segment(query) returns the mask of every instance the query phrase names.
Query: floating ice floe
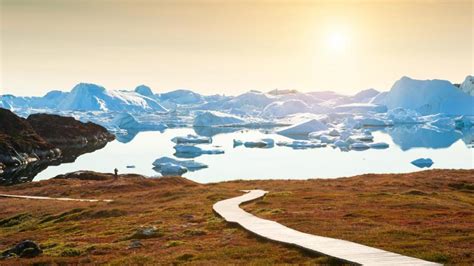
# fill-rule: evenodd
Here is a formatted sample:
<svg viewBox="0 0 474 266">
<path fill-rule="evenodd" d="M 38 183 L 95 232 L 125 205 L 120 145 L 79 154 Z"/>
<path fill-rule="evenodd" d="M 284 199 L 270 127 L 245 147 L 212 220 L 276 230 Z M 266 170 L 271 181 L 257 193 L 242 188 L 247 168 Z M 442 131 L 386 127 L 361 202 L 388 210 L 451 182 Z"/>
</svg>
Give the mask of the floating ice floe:
<svg viewBox="0 0 474 266">
<path fill-rule="evenodd" d="M 243 145 L 248 148 L 270 148 L 274 147 L 274 140 L 269 138 L 265 138 L 263 139 L 258 140 L 254 141 L 249 141 L 243 142 Z M 239 145 L 235 145 L 236 143 L 234 139 L 234 146 L 238 146 Z M 239 143 L 239 141 L 236 142 Z M 240 143 L 242 143 L 241 140 Z"/>
<path fill-rule="evenodd" d="M 373 135 L 369 134 L 364 134 L 360 135 L 353 136 L 350 138 L 358 141 L 367 142 L 372 142 L 374 138 Z"/>
<path fill-rule="evenodd" d="M 283 135 L 303 135 L 307 136 L 309 133 L 328 130 L 328 128 L 325 124 L 315 119 L 313 119 L 308 121 L 294 125 L 279 131 L 276 133 Z"/>
<path fill-rule="evenodd" d="M 410 163 L 420 168 L 428 168 L 432 166 L 433 164 L 433 163 L 432 159 L 428 158 L 418 158 Z"/>
<path fill-rule="evenodd" d="M 176 164 L 170 163 L 164 163 L 162 164 L 161 165 L 159 171 L 163 176 L 169 176 L 176 175 L 180 176 L 188 171 L 185 167 Z"/>
<path fill-rule="evenodd" d="M 369 147 L 373 149 L 385 149 L 389 147 L 389 144 L 388 144 L 384 142 L 375 142 L 377 143 L 372 143 L 368 144 Z"/>
<path fill-rule="evenodd" d="M 360 151 L 370 149 L 370 146 L 368 144 L 360 142 L 355 142 L 357 143 L 353 143 L 350 145 L 350 149 L 353 150 Z"/>
<path fill-rule="evenodd" d="M 179 144 L 174 146 L 175 151 L 176 151 L 175 155 L 178 157 L 186 158 L 190 158 L 197 157 L 203 154 L 223 154 L 225 150 L 219 149 L 204 149 L 200 147 L 192 145 L 184 144 Z"/>
<path fill-rule="evenodd" d="M 193 171 L 209 167 L 206 164 L 200 163 L 193 160 L 178 160 L 168 157 L 162 157 L 158 159 L 157 159 L 153 162 L 153 166 L 155 166 L 155 169 L 160 172 L 161 170 L 163 165 L 170 164 L 178 165 L 185 168 L 190 171 Z"/>
<path fill-rule="evenodd" d="M 349 147 L 350 143 L 347 141 L 345 141 L 340 139 L 338 140 L 337 140 L 332 144 L 336 147 L 342 148 L 346 148 Z"/>
<path fill-rule="evenodd" d="M 185 136 L 178 136 L 173 138 L 172 141 L 177 144 L 202 144 L 211 143 L 212 141 L 212 139 L 210 137 L 200 136 L 189 134 Z"/>
<path fill-rule="evenodd" d="M 317 148 L 326 147 L 326 144 L 322 143 L 315 142 L 311 141 L 303 140 L 297 140 L 293 141 L 283 141 L 277 142 L 278 147 L 279 146 L 283 146 L 290 147 L 294 149 L 300 149 Z"/>
<path fill-rule="evenodd" d="M 234 139 L 233 142 L 233 147 L 235 147 L 243 145 L 243 141 Z"/>
</svg>

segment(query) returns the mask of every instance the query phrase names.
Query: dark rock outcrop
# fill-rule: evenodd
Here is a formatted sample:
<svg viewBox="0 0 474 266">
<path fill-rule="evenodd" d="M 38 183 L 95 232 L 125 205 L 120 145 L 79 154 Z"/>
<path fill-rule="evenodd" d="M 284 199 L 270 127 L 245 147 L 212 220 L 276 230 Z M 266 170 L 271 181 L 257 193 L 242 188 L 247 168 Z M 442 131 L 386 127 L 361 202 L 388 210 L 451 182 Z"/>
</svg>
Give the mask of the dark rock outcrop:
<svg viewBox="0 0 474 266">
<path fill-rule="evenodd" d="M 8 110 L 0 108 L 0 163 L 6 167 L 13 166 L 18 166 L 45 159 L 53 159 L 59 157 L 60 151 L 36 133 L 35 131 L 27 121 Z"/>
<path fill-rule="evenodd" d="M 65 117 L 57 115 L 47 114 L 32 114 L 25 120 L 31 125 L 35 132 L 45 139 L 48 142 L 56 146 L 70 146 L 74 145 L 85 146 L 89 144 L 94 144 L 106 142 L 113 140 L 114 136 L 101 126 L 91 122 L 83 123 L 71 117 Z"/>
<path fill-rule="evenodd" d="M 15 256 L 23 258 L 32 258 L 42 254 L 42 251 L 40 247 L 34 242 L 30 240 L 24 240 L 18 244 L 14 247 L 5 251 L 1 254 L 0 258 L 6 258 L 10 257 Z"/>
<path fill-rule="evenodd" d="M 114 136 L 101 126 L 91 123 L 83 123 L 72 118 L 49 114 L 35 114 L 31 115 L 26 119 L 19 117 L 10 111 L 5 109 L 0 109 L 0 184 L 11 184 L 28 181 L 34 178 L 35 175 L 46 168 L 50 165 L 57 165 L 64 162 L 73 162 L 80 155 L 91 152 L 104 147 L 107 143 L 115 138 Z"/>
</svg>

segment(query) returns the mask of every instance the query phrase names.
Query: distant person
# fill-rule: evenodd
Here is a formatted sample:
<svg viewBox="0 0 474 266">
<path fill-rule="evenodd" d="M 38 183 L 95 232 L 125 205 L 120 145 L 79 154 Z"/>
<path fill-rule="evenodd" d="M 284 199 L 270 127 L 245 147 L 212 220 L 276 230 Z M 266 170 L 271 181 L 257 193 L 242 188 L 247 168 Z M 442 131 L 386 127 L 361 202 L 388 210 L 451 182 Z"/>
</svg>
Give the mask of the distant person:
<svg viewBox="0 0 474 266">
<path fill-rule="evenodd" d="M 118 170 L 116 167 L 114 170 L 114 178 L 117 179 L 118 177 Z"/>
</svg>

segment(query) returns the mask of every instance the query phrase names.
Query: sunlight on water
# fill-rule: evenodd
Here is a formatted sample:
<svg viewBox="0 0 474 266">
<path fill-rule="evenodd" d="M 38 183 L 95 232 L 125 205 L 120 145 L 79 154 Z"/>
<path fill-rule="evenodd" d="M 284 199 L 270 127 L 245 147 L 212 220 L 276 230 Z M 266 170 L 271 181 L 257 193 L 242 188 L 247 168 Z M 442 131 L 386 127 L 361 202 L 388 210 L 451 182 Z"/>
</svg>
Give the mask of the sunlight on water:
<svg viewBox="0 0 474 266">
<path fill-rule="evenodd" d="M 256 130 L 241 130 L 230 133 L 219 134 L 212 137 L 213 143 L 200 146 L 217 146 L 225 150 L 225 154 L 198 156 L 195 160 L 206 164 L 210 167 L 183 175 L 192 180 L 203 183 L 237 179 L 296 179 L 319 178 L 333 178 L 368 173 L 401 173 L 422 170 L 411 164 L 413 160 L 423 157 L 431 158 L 434 162 L 433 168 L 458 168 L 469 169 L 473 168 L 474 150 L 466 146 L 464 142 L 457 136 L 449 146 L 441 148 L 432 148 L 436 143 L 425 145 L 416 140 L 411 143 L 406 139 L 402 144 L 395 144 L 392 137 L 398 142 L 397 135 L 393 132 L 389 132 L 392 136 L 385 132 L 377 131 L 373 133 L 376 142 L 383 141 L 390 145 L 389 149 L 342 152 L 331 147 L 301 150 L 278 146 L 268 149 L 248 148 L 241 146 L 233 148 L 233 139 L 246 140 L 253 140 L 261 138 L 272 138 L 276 141 L 292 139 L 283 136 Z M 173 157 L 175 143 L 171 142 L 172 137 L 196 133 L 193 129 L 187 128 L 180 129 L 169 129 L 162 133 L 158 132 L 140 132 L 129 143 L 122 143 L 116 140 L 110 143 L 104 148 L 95 152 L 82 155 L 73 163 L 67 163 L 56 166 L 51 166 L 36 176 L 35 181 L 46 179 L 69 172 L 83 170 L 91 170 L 101 172 L 112 172 L 116 166 L 120 173 L 137 173 L 149 176 L 161 176 L 151 168 L 154 160 L 163 156 Z M 136 168 L 126 168 L 133 164 Z M 404 139 L 411 135 L 403 135 Z"/>
</svg>

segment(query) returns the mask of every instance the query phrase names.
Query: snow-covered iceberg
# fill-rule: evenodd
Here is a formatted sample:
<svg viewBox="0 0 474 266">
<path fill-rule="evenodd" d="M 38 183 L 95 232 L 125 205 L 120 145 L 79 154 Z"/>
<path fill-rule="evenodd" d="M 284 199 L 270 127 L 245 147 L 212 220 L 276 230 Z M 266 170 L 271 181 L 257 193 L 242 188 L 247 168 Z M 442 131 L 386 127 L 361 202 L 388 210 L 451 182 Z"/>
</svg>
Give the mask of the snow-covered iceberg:
<svg viewBox="0 0 474 266">
<path fill-rule="evenodd" d="M 474 96 L 474 76 L 468 75 L 465 79 L 463 83 L 460 85 L 460 89 L 464 92 L 472 96 Z"/>
<path fill-rule="evenodd" d="M 56 109 L 62 110 L 103 111 L 150 111 L 165 112 L 168 111 L 155 100 L 133 91 L 129 91 L 107 90 L 103 87 L 94 84 L 80 83 L 74 87 L 70 93 L 69 93 L 61 100 Z"/>
<path fill-rule="evenodd" d="M 307 136 L 310 132 L 324 131 L 328 129 L 327 125 L 326 125 L 318 120 L 314 119 L 308 121 L 291 126 L 281 130 L 277 132 L 278 134 L 285 135 L 302 135 Z"/>
<path fill-rule="evenodd" d="M 261 115 L 265 117 L 282 117 L 293 114 L 300 113 L 307 113 L 312 111 L 312 109 L 309 105 L 304 102 L 300 100 L 289 100 L 283 101 L 274 102 L 266 106 L 263 110 Z"/>
<path fill-rule="evenodd" d="M 381 103 L 386 105 L 390 109 L 401 107 L 407 109 L 414 110 L 423 115 L 441 113 L 448 115 L 474 115 L 474 96 L 472 96 L 453 85 L 451 82 L 443 80 L 417 80 L 406 77 L 403 77 L 396 82 L 384 98 Z"/>
<path fill-rule="evenodd" d="M 198 127 L 203 127 L 224 126 L 232 126 L 241 125 L 245 123 L 246 122 L 242 119 L 236 116 L 220 112 L 214 111 L 208 111 L 201 113 L 196 116 L 193 123 L 193 126 Z"/>
<path fill-rule="evenodd" d="M 347 104 L 341 105 L 334 107 L 334 111 L 337 112 L 341 112 L 360 113 L 369 113 L 367 112 L 383 113 L 387 111 L 387 107 L 384 105 L 375 104 L 369 103 L 350 103 L 352 104 Z"/>
</svg>

